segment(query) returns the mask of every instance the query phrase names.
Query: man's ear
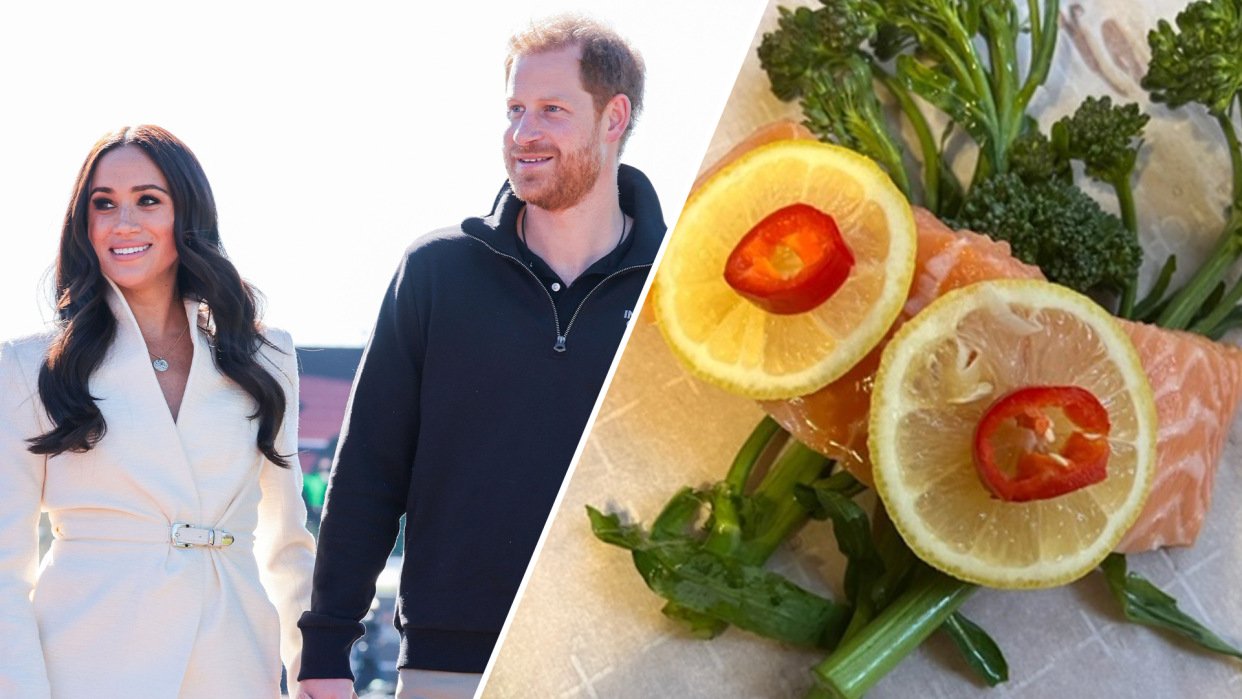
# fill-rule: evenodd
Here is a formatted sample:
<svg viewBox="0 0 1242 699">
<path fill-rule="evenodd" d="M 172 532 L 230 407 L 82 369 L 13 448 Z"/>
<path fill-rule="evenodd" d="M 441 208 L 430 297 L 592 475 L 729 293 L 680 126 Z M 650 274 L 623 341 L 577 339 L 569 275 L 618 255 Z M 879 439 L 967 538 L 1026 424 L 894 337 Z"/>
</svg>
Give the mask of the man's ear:
<svg viewBox="0 0 1242 699">
<path fill-rule="evenodd" d="M 629 124 L 631 113 L 631 104 L 629 98 L 624 94 L 617 94 L 605 106 L 602 116 L 605 120 L 604 124 L 606 129 L 605 136 L 605 143 L 613 143 L 622 138 Z"/>
</svg>

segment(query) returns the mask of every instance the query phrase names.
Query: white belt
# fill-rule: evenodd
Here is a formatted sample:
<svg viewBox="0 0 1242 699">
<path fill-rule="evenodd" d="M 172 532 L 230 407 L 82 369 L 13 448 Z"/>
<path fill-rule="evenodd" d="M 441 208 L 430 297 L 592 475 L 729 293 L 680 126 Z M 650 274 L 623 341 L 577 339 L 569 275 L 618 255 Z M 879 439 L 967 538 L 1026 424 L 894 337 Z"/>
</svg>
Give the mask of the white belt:
<svg viewBox="0 0 1242 699">
<path fill-rule="evenodd" d="M 254 541 L 253 533 L 245 531 L 227 531 L 196 526 L 183 522 L 169 524 L 126 514 L 111 513 L 97 509 L 64 509 L 50 511 L 53 535 L 60 541 L 104 541 L 160 544 L 177 548 L 206 547 L 216 548 L 229 547 L 231 551 L 250 549 Z"/>
<path fill-rule="evenodd" d="M 196 527 L 187 523 L 174 523 L 171 527 L 171 542 L 174 547 L 187 548 L 198 546 L 218 547 L 229 546 L 234 543 L 234 536 L 226 531 Z"/>
</svg>

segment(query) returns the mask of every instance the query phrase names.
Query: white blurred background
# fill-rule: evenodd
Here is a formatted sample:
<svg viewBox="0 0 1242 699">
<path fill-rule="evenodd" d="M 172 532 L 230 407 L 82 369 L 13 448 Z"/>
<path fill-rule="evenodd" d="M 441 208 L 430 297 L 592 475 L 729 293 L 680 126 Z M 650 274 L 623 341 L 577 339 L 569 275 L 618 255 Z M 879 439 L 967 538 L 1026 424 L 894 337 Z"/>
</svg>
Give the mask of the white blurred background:
<svg viewBox="0 0 1242 699">
<path fill-rule="evenodd" d="M 569 0 L 485 1 L 468 3 L 5 3 L 0 12 L 0 193 L 4 246 L 0 256 L 0 339 L 38 331 L 51 316 L 44 275 L 54 260 L 60 225 L 74 178 L 92 143 L 112 128 L 140 123 L 158 123 L 186 141 L 203 163 L 216 195 L 224 244 L 239 270 L 268 297 L 267 322 L 289 330 L 300 346 L 360 346 L 366 342 L 384 290 L 404 248 L 418 235 L 488 211 L 505 175 L 500 154 L 504 121 L 503 59 L 507 37 L 530 18 L 565 9 L 585 10 L 609 22 L 639 48 L 649 65 L 646 110 L 622 160 L 647 172 L 659 193 L 670 228 L 678 214 L 763 10 L 763 0 L 585 2 Z"/>
</svg>

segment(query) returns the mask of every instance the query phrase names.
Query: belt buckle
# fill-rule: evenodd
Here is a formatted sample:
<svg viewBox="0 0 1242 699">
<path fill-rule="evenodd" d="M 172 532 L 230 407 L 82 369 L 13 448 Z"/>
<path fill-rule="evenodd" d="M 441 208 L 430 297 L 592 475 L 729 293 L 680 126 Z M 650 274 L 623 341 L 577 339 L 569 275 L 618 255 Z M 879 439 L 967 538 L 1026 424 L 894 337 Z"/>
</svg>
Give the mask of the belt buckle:
<svg viewBox="0 0 1242 699">
<path fill-rule="evenodd" d="M 232 534 L 226 531 L 199 527 L 179 521 L 171 526 L 171 542 L 173 546 L 180 548 L 189 548 L 197 546 L 216 547 L 223 547 L 232 545 L 235 540 Z M 187 533 L 193 534 L 193 543 L 181 540 L 180 536 L 183 530 L 191 530 Z"/>
<path fill-rule="evenodd" d="M 173 524 L 171 527 L 171 542 L 174 547 L 181 548 L 190 548 L 194 546 L 193 544 L 180 542 L 178 538 L 180 529 L 191 528 L 193 525 L 186 523 L 179 522 Z"/>
</svg>

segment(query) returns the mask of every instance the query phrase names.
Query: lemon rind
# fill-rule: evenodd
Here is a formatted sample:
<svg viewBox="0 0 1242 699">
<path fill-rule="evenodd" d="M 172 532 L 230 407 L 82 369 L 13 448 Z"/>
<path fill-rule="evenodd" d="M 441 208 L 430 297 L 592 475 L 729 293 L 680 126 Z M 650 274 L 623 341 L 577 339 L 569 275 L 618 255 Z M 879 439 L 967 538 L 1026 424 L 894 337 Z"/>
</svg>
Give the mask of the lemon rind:
<svg viewBox="0 0 1242 699">
<path fill-rule="evenodd" d="M 947 293 L 903 326 L 885 348 L 876 377 L 870 420 L 869 446 L 876 489 L 897 529 L 912 550 L 924 561 L 948 574 L 973 583 L 1003 589 L 1040 589 L 1058 586 L 1077 580 L 1096 568 L 1118 544 L 1142 512 L 1154 479 L 1158 423 L 1152 391 L 1136 350 L 1119 322 L 1087 297 L 1055 284 L 1031 280 L 1004 280 L 978 283 Z M 998 297 L 1004 301 L 1019 301 L 1035 307 L 1052 308 L 1074 312 L 1092 325 L 1119 366 L 1128 392 L 1135 400 L 1137 431 L 1135 444 L 1137 484 L 1117 511 L 1125 515 L 1112 518 L 1099 537 L 1080 556 L 1005 570 L 951 550 L 921 526 L 912 506 L 914 497 L 894 485 L 898 481 L 895 430 L 901 416 L 893 407 L 900 402 L 895 396 L 901 388 L 901 371 L 940 328 L 955 326 L 965 314 Z"/>
<path fill-rule="evenodd" d="M 841 377 L 882 340 L 904 307 L 914 277 L 917 248 L 917 230 L 909 203 L 887 174 L 874 161 L 843 147 L 803 139 L 772 142 L 750 151 L 712 176 L 687 202 L 683 210 L 682 221 L 713 186 L 726 186 L 730 179 L 749 168 L 763 165 L 762 159 L 783 157 L 782 152 L 791 149 L 818 149 L 832 153 L 839 161 L 832 163 L 854 176 L 863 187 L 865 197 L 881 206 L 889 223 L 890 239 L 885 283 L 866 320 L 820 362 L 798 372 L 777 376 L 755 370 L 740 370 L 737 364 L 719 362 L 711 357 L 704 345 L 690 340 L 672 320 L 676 315 L 671 309 L 673 293 L 656 296 L 655 309 L 659 327 L 670 349 L 693 376 L 738 395 L 757 400 L 789 399 L 814 392 Z M 655 285 L 666 286 L 671 268 L 666 262 L 682 245 L 674 230 L 656 279 Z"/>
</svg>

